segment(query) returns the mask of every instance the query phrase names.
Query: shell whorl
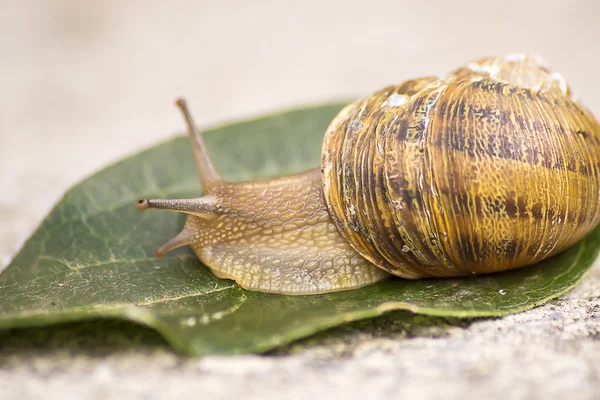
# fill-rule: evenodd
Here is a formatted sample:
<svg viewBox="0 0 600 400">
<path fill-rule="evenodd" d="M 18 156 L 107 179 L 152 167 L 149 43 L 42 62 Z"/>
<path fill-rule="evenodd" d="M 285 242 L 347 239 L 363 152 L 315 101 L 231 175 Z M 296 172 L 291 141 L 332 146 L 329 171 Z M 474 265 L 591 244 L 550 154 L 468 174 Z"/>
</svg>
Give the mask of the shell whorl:
<svg viewBox="0 0 600 400">
<path fill-rule="evenodd" d="M 564 250 L 596 226 L 600 220 L 600 126 L 592 114 L 574 99 L 564 78 L 533 56 L 511 55 L 500 58 L 488 58 L 467 64 L 443 78 L 426 77 L 387 87 L 344 108 L 332 122 L 325 136 L 321 162 L 324 193 L 330 212 L 341 233 L 361 255 L 382 268 L 402 277 L 457 276 L 500 271 L 531 264 Z"/>
</svg>

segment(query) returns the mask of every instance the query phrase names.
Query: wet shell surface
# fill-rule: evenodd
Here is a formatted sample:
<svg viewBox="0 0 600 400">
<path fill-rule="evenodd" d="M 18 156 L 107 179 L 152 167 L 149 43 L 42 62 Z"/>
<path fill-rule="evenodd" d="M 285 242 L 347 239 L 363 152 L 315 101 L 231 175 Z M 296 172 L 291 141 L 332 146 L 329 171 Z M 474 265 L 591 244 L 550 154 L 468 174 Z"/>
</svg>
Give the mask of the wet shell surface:
<svg viewBox="0 0 600 400">
<path fill-rule="evenodd" d="M 581 238 L 598 224 L 600 217 L 599 191 L 600 127 L 593 115 L 573 97 L 564 78 L 548 69 L 540 59 L 530 56 L 514 55 L 501 58 L 488 58 L 464 65 L 444 78 L 426 77 L 387 87 L 344 108 L 332 122 L 324 140 L 321 166 L 325 199 L 335 223 L 343 235 L 361 255 L 385 270 L 404 278 L 459 276 L 500 271 L 532 264 L 560 252 Z"/>
</svg>

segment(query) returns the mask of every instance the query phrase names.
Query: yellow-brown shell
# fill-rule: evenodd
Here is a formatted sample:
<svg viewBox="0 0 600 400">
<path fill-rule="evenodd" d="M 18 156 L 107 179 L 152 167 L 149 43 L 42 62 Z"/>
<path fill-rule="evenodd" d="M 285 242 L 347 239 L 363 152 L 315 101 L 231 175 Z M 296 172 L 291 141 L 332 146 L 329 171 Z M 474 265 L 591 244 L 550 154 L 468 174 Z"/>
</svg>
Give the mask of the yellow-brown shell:
<svg viewBox="0 0 600 400">
<path fill-rule="evenodd" d="M 344 108 L 331 124 L 324 140 L 321 165 L 325 198 L 332 216 L 341 233 L 362 256 L 391 273 L 408 278 L 467 275 L 500 271 L 531 264 L 560 252 L 581 238 L 600 222 L 600 126 L 592 114 L 574 98 L 562 76 L 549 70 L 539 59 L 529 56 L 508 56 L 501 58 L 488 58 L 462 66 L 444 78 L 426 77 L 385 88 Z"/>
</svg>

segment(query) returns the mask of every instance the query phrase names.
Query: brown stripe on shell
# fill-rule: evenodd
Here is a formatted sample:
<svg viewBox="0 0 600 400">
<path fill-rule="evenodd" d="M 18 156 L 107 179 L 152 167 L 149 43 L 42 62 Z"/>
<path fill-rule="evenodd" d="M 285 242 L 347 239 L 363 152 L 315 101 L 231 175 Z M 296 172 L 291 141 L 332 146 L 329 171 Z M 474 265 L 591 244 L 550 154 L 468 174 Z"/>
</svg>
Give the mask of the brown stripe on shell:
<svg viewBox="0 0 600 400">
<path fill-rule="evenodd" d="M 377 99 L 380 103 L 384 97 L 394 91 L 390 88 L 384 88 L 372 97 L 355 103 L 354 107 L 350 110 L 342 123 L 333 125 L 334 129 L 343 134 L 327 135 L 323 147 L 323 164 L 324 176 L 335 177 L 324 184 L 324 191 L 331 212 L 337 216 L 333 219 L 343 235 L 353 247 L 360 250 L 361 255 L 382 268 L 390 270 L 399 270 L 385 260 L 374 247 L 372 238 L 368 234 L 366 225 L 361 222 L 356 205 L 361 194 L 372 191 L 363 188 L 363 184 L 360 180 L 363 162 L 357 162 L 358 152 L 366 146 L 362 142 L 369 139 L 365 133 L 371 126 L 372 122 L 365 111 L 373 109 L 372 99 Z M 367 181 L 366 186 L 371 185 Z M 362 206 L 363 212 L 366 207 Z"/>
<path fill-rule="evenodd" d="M 437 162 L 429 166 L 440 179 L 435 189 L 444 195 L 440 202 L 442 208 L 447 210 L 445 218 L 440 220 L 441 229 L 452 237 L 462 238 L 454 246 L 448 246 L 447 252 L 455 264 L 467 265 L 469 269 L 478 272 L 478 267 L 465 259 L 465 254 L 485 252 L 485 243 L 500 243 L 504 240 L 515 240 L 522 244 L 518 257 L 512 261 L 505 253 L 499 254 L 496 263 L 503 268 L 511 268 L 540 260 L 571 242 L 573 237 L 580 238 L 597 223 L 596 205 L 586 201 L 590 190 L 598 190 L 597 181 L 592 181 L 577 168 L 568 168 L 568 163 L 555 162 L 566 152 L 573 155 L 572 148 L 556 149 L 556 138 L 561 136 L 546 130 L 548 112 L 542 113 L 535 108 L 542 102 L 532 102 L 530 96 L 506 96 L 501 91 L 493 92 L 480 91 L 474 95 L 469 82 L 464 85 L 457 84 L 445 94 L 453 97 L 439 100 L 457 103 L 448 113 L 433 115 L 431 126 L 434 143 L 450 143 L 458 137 L 485 144 L 494 143 L 489 137 L 520 138 L 528 147 L 543 142 L 548 153 L 547 158 L 556 168 L 551 169 L 542 163 L 532 163 L 517 157 L 498 158 L 498 152 L 481 145 L 481 151 L 466 152 L 451 146 L 433 146 L 429 148 Z M 528 126 L 514 128 L 512 115 L 507 116 L 510 122 L 478 118 L 478 113 L 470 113 L 464 98 L 479 104 L 492 104 L 500 110 L 523 110 Z M 570 187 L 578 193 L 587 188 L 587 195 L 568 198 L 564 183 L 567 179 L 571 181 Z M 585 165 L 592 171 L 596 165 Z M 568 209 L 577 210 L 568 214 Z"/>
<path fill-rule="evenodd" d="M 448 118 L 456 118 L 462 121 L 469 120 L 476 131 L 478 127 L 485 126 L 491 128 L 488 137 L 481 137 L 477 134 L 468 135 L 465 126 L 458 125 L 452 135 L 446 135 L 443 143 L 440 136 L 433 144 L 445 150 L 453 150 L 467 153 L 473 157 L 492 157 L 529 163 L 552 169 L 565 169 L 587 175 L 592 174 L 588 163 L 577 163 L 575 158 L 569 153 L 560 153 L 552 154 L 545 141 L 531 141 L 529 136 L 534 132 L 538 132 L 546 138 L 550 139 L 555 136 L 565 135 L 577 137 L 580 131 L 588 132 L 573 123 L 567 124 L 551 123 L 533 118 L 527 118 L 514 112 L 516 103 L 508 104 L 506 109 L 498 109 L 497 99 L 507 95 L 496 93 L 473 91 L 474 83 L 466 82 L 459 98 L 441 99 L 443 108 L 454 108 L 454 114 Z M 479 105 L 473 106 L 469 104 L 478 93 L 482 94 L 481 100 L 485 103 L 493 102 L 493 105 Z M 519 91 L 511 97 L 524 96 L 532 91 Z M 545 111 L 557 114 L 563 114 L 561 109 Z M 540 95 L 539 100 L 545 102 L 548 95 Z M 598 141 L 598 137 L 590 137 L 590 141 Z M 452 101 L 456 104 L 447 105 L 445 101 Z"/>
</svg>

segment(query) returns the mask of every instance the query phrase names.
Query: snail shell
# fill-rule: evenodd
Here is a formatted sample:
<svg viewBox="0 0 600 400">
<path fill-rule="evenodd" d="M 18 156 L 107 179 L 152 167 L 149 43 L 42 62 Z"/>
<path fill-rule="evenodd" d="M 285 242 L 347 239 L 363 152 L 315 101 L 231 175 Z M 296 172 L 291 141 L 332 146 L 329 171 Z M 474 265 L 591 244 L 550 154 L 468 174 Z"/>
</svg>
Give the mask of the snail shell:
<svg viewBox="0 0 600 400">
<path fill-rule="evenodd" d="M 323 145 L 321 169 L 325 199 L 334 223 L 356 251 L 371 262 L 393 274 L 407 278 L 457 276 L 501 271 L 534 263 L 560 252 L 588 233 L 600 220 L 599 194 L 600 126 L 592 114 L 574 98 L 563 77 L 549 70 L 538 58 L 529 56 L 510 56 L 501 58 L 486 58 L 457 69 L 444 78 L 426 77 L 387 87 L 344 108 L 329 126 Z"/>
</svg>

